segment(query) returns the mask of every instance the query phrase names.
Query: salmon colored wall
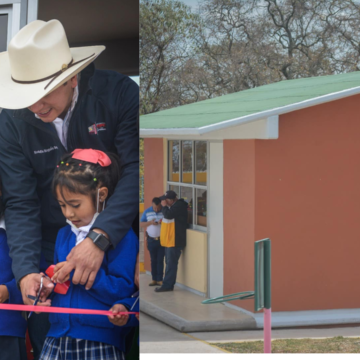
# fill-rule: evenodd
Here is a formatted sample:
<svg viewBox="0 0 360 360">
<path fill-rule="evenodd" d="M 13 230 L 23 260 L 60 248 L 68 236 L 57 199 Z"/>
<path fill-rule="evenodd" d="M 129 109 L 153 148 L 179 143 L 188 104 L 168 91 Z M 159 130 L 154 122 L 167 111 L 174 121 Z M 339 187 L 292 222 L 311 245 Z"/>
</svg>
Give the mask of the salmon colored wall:
<svg viewBox="0 0 360 360">
<path fill-rule="evenodd" d="M 224 233 L 224 294 L 229 294 L 243 291 L 254 290 L 254 251 L 255 225 L 254 221 L 255 209 L 255 140 L 224 140 Z M 245 301 L 235 301 L 231 303 L 238 306 L 253 311 L 253 300 L 247 300 Z"/>
<path fill-rule="evenodd" d="M 352 308 L 360 308 L 359 264 L 360 252 L 360 143 L 359 138 L 360 130 L 359 111 L 360 95 L 351 97 L 287 114 L 280 116 L 279 140 L 257 140 L 255 147 L 256 163 L 255 240 L 270 237 L 272 241 L 272 280 L 273 290 L 272 307 L 274 311 L 286 311 Z M 229 236 L 234 236 L 234 230 L 229 230 L 225 241 L 230 243 L 235 241 L 239 236 L 229 240 Z M 238 152 L 231 157 L 236 158 L 244 149 L 234 145 L 232 150 Z M 236 211 L 236 206 L 232 205 L 230 211 L 226 208 L 225 220 L 232 211 Z M 230 164 L 240 166 L 234 160 L 226 162 L 228 172 Z M 238 219 L 242 217 L 236 213 L 231 218 Z M 246 236 L 242 241 L 247 244 L 249 240 Z M 225 186 L 225 191 L 229 198 L 229 189 Z M 253 187 L 249 186 L 248 193 L 252 193 Z M 228 217 L 227 224 L 233 223 Z M 233 180 L 226 179 L 232 185 Z M 244 275 L 239 271 L 239 278 Z M 238 244 L 235 249 L 241 250 Z M 226 150 L 231 150 L 227 144 Z"/>
<path fill-rule="evenodd" d="M 154 197 L 159 196 L 164 193 L 164 175 L 163 158 L 164 154 L 163 139 L 161 138 L 145 138 L 144 141 L 144 205 L 145 209 L 151 206 L 151 202 Z M 151 271 L 150 264 L 150 259 L 149 252 L 145 246 L 144 252 L 145 258 L 144 260 L 145 264 L 145 268 L 147 271 Z"/>
</svg>

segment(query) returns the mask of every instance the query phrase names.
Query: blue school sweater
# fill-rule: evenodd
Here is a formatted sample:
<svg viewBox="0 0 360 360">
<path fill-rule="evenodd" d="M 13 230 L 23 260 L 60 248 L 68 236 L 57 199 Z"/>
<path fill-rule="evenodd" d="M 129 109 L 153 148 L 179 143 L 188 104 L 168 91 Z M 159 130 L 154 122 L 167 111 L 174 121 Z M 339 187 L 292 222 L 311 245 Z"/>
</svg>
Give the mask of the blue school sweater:
<svg viewBox="0 0 360 360">
<path fill-rule="evenodd" d="M 66 295 L 55 294 L 52 305 L 58 307 L 81 308 L 87 309 L 108 310 L 117 302 L 121 299 L 129 298 L 136 290 L 134 282 L 135 269 L 137 254 L 139 250 L 139 242 L 133 230 L 130 230 L 120 242 L 115 249 L 108 250 L 105 254 L 103 262 L 96 277 L 94 284 L 90 290 L 85 290 L 85 286 L 71 284 Z M 101 342 L 112 345 L 118 348 L 122 351 L 125 351 L 124 330 L 120 327 L 113 325 L 109 320 L 107 316 L 97 315 L 53 314 L 49 315 L 51 326 L 47 336 L 56 338 L 67 337 Z M 69 225 L 60 230 L 57 237 L 54 256 L 55 264 L 59 262 L 66 261 L 67 256 L 75 245 L 76 241 L 76 237 Z M 72 280 L 73 273 L 72 271 L 70 278 Z"/>
<path fill-rule="evenodd" d="M 22 295 L 18 288 L 11 268 L 12 262 L 9 253 L 9 249 L 7 243 L 6 231 L 2 228 L 0 228 L 0 285 L 6 285 L 9 293 L 9 299 L 4 303 L 19 304 L 23 304 Z M 0 336 L 11 336 L 25 338 L 25 336 L 27 325 L 26 320 L 22 316 L 20 311 L 16 311 L 0 310 Z"/>
</svg>

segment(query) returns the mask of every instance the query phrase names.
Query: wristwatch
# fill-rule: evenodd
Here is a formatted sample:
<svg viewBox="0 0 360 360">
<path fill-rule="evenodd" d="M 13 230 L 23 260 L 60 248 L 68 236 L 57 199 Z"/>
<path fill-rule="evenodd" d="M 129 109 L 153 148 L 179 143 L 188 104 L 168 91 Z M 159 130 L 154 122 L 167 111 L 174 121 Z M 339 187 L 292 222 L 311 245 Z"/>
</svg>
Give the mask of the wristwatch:
<svg viewBox="0 0 360 360">
<path fill-rule="evenodd" d="M 102 234 L 91 230 L 87 235 L 93 242 L 96 246 L 105 252 L 106 251 L 110 248 L 111 244 L 110 240 Z"/>
</svg>

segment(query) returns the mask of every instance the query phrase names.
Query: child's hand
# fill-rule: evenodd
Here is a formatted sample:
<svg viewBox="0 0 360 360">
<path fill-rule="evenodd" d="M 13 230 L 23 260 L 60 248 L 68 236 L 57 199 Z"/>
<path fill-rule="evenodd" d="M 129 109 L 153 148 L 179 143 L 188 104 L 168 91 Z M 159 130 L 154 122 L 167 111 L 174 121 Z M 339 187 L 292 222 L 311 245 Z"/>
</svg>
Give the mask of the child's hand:
<svg viewBox="0 0 360 360">
<path fill-rule="evenodd" d="M 136 313 L 135 316 L 139 322 L 139 313 Z"/>
<path fill-rule="evenodd" d="M 0 303 L 3 303 L 9 299 L 9 293 L 7 287 L 4 285 L 0 285 Z"/>
<path fill-rule="evenodd" d="M 57 263 L 54 269 L 54 274 L 52 278 L 50 279 L 54 282 L 57 283 L 57 279 L 59 272 L 62 268 L 67 262 L 65 261 L 63 262 Z M 64 282 L 65 282 L 69 280 L 70 278 L 70 274 L 69 274 L 65 277 Z"/>
<path fill-rule="evenodd" d="M 120 314 L 116 315 L 116 313 L 123 312 L 127 312 L 128 310 L 121 304 L 116 304 L 109 310 L 112 311 L 114 315 L 112 315 L 108 316 L 109 321 L 115 325 L 118 326 L 123 326 L 128 322 L 129 316 L 130 315 L 124 314 Z"/>
</svg>

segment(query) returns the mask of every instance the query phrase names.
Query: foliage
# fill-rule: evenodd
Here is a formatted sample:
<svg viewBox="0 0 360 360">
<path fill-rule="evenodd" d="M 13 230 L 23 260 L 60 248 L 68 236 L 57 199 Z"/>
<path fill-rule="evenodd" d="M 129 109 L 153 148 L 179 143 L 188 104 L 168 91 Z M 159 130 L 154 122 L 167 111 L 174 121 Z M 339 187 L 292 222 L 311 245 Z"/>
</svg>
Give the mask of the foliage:
<svg viewBox="0 0 360 360">
<path fill-rule="evenodd" d="M 272 353 L 318 353 L 360 353 L 360 338 L 345 338 L 341 336 L 331 338 L 319 339 L 303 338 L 305 339 L 292 339 L 272 340 Z M 264 353 L 264 345 L 263 341 L 251 341 L 247 342 L 234 343 L 220 343 L 212 344 L 232 353 Z"/>
<path fill-rule="evenodd" d="M 189 8 L 179 1 L 171 0 L 150 0 L 140 2 L 140 18 L 141 90 L 142 114 L 153 112 L 279 81 L 299 78 L 334 74 L 359 70 L 360 58 L 360 3 L 352 0 L 199 0 L 199 9 L 198 14 L 191 13 Z"/>
<path fill-rule="evenodd" d="M 198 13 L 193 13 L 189 7 L 177 0 L 140 0 L 140 86 L 141 114 L 150 113 L 283 80 L 359 71 L 360 61 L 360 2 L 352 0 L 200 0 Z"/>
<path fill-rule="evenodd" d="M 190 59 L 194 51 L 192 40 L 196 35 L 198 27 L 198 16 L 192 13 L 188 7 L 180 1 L 164 0 L 146 0 L 140 2 L 140 83 L 141 105 L 141 114 L 145 114 L 157 111 L 166 108 L 181 104 L 181 95 L 179 99 L 178 78 L 178 74 L 183 67 L 185 62 Z"/>
</svg>

